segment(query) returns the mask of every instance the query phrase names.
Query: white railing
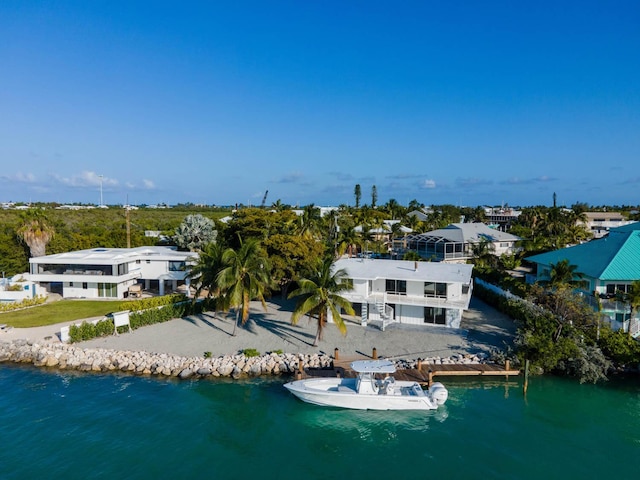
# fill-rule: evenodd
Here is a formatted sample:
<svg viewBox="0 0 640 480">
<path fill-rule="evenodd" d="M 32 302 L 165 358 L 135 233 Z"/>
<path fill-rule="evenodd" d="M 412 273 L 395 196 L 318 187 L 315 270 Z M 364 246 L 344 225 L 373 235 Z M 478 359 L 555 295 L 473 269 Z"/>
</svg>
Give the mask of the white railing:
<svg viewBox="0 0 640 480">
<path fill-rule="evenodd" d="M 405 305 L 424 306 L 446 308 L 467 308 L 471 292 L 470 293 L 454 299 L 450 298 L 433 297 L 429 297 L 413 295 L 403 295 L 383 293 L 374 293 L 370 294 L 367 300 L 377 303 L 379 302 Z"/>
</svg>

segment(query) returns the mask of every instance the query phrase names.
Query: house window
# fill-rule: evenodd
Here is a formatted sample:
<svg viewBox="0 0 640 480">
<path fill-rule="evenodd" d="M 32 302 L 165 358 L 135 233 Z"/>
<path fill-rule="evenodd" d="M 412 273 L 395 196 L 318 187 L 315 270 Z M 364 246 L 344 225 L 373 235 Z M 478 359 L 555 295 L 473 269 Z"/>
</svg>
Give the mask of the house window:
<svg viewBox="0 0 640 480">
<path fill-rule="evenodd" d="M 88 286 L 87 282 L 83 282 L 82 285 L 82 289 L 86 290 L 88 287 Z"/>
<path fill-rule="evenodd" d="M 119 275 L 124 275 L 128 273 L 128 264 L 126 263 L 122 264 L 119 264 L 117 268 L 118 274 Z"/>
<path fill-rule="evenodd" d="M 629 284 L 607 284 L 606 288 L 606 292 L 607 296 L 614 296 L 618 293 L 620 292 L 624 293 L 628 293 L 630 286 Z"/>
<path fill-rule="evenodd" d="M 385 285 L 385 291 L 388 293 L 403 295 L 406 295 L 406 281 L 402 280 L 397 280 L 387 279 Z"/>
<path fill-rule="evenodd" d="M 185 262 L 177 261 L 170 261 L 169 264 L 169 271 L 184 271 L 185 269 Z"/>
<path fill-rule="evenodd" d="M 446 310 L 442 308 L 436 307 L 424 307 L 424 323 L 433 324 L 446 325 Z"/>
<path fill-rule="evenodd" d="M 424 287 L 424 293 L 425 297 L 429 297 L 446 298 L 447 296 L 447 284 L 445 283 L 429 282 L 425 282 Z"/>
<path fill-rule="evenodd" d="M 148 258 L 146 261 L 147 264 L 150 264 L 151 262 Z"/>
<path fill-rule="evenodd" d="M 136 264 L 140 264 L 141 262 L 140 258 L 139 260 L 138 258 L 136 261 Z"/>
<path fill-rule="evenodd" d="M 113 298 L 117 298 L 117 284 L 113 283 L 98 283 L 98 296 L 100 297 Z"/>
</svg>

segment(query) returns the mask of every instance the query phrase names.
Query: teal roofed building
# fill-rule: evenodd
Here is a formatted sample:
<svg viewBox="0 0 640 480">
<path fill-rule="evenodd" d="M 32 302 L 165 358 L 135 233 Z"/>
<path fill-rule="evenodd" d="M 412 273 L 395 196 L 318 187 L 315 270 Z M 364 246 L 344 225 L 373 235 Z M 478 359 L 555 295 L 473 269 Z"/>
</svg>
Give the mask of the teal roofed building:
<svg viewBox="0 0 640 480">
<path fill-rule="evenodd" d="M 575 271 L 581 274 L 580 278 L 576 277 L 575 280 L 582 280 L 586 284 L 581 288 L 587 296 L 591 294 L 590 303 L 595 306 L 593 295 L 597 293 L 601 300 L 602 312 L 614 328 L 626 328 L 626 324 L 629 319 L 629 307 L 624 303 L 616 300 L 616 292 L 627 292 L 634 281 L 640 280 L 640 221 L 611 230 L 607 236 L 583 244 L 529 257 L 525 260 L 536 264 L 536 281 L 549 281 L 552 266 L 564 260 L 577 267 Z M 640 322 L 634 321 L 637 330 Z M 640 331 L 634 333 L 640 335 Z"/>
</svg>

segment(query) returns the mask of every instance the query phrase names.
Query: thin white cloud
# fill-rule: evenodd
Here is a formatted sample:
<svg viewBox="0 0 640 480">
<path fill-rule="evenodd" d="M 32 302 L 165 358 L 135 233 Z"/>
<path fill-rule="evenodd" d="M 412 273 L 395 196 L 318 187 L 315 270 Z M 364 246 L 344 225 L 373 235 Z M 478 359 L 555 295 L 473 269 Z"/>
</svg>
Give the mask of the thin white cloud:
<svg viewBox="0 0 640 480">
<path fill-rule="evenodd" d="M 100 175 L 94 172 L 84 171 L 79 174 L 69 177 L 63 177 L 57 174 L 51 174 L 52 178 L 61 184 L 72 187 L 94 187 L 103 185 L 103 187 L 108 186 L 112 187 L 118 185 L 119 182 L 115 179 Z"/>
<path fill-rule="evenodd" d="M 436 188 L 436 182 L 432 179 L 426 179 L 421 183 L 421 187 L 424 188 L 428 189 L 432 189 Z"/>
<path fill-rule="evenodd" d="M 22 183 L 27 183 L 31 184 L 36 182 L 36 176 L 30 173 L 25 173 L 19 172 L 14 175 L 1 175 L 0 178 L 7 181 L 11 182 Z"/>
<path fill-rule="evenodd" d="M 147 179 L 143 179 L 142 181 L 143 183 L 143 187 L 146 189 L 151 190 L 156 188 L 155 183 L 151 180 Z"/>
</svg>

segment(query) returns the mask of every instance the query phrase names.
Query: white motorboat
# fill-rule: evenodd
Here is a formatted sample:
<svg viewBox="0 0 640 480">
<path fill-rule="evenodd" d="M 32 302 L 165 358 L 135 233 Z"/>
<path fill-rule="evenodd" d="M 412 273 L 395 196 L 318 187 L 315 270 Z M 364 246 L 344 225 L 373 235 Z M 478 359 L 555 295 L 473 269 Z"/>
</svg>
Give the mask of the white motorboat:
<svg viewBox="0 0 640 480">
<path fill-rule="evenodd" d="M 351 367 L 357 374 L 357 378 L 312 378 L 293 381 L 284 385 L 293 395 L 306 402 L 319 405 L 354 409 L 389 410 L 433 410 L 445 403 L 448 397 L 448 391 L 441 383 L 435 382 L 426 392 L 417 382 L 407 381 L 396 381 L 391 374 L 395 373 L 395 365 L 389 360 L 366 360 L 352 362 Z"/>
</svg>

